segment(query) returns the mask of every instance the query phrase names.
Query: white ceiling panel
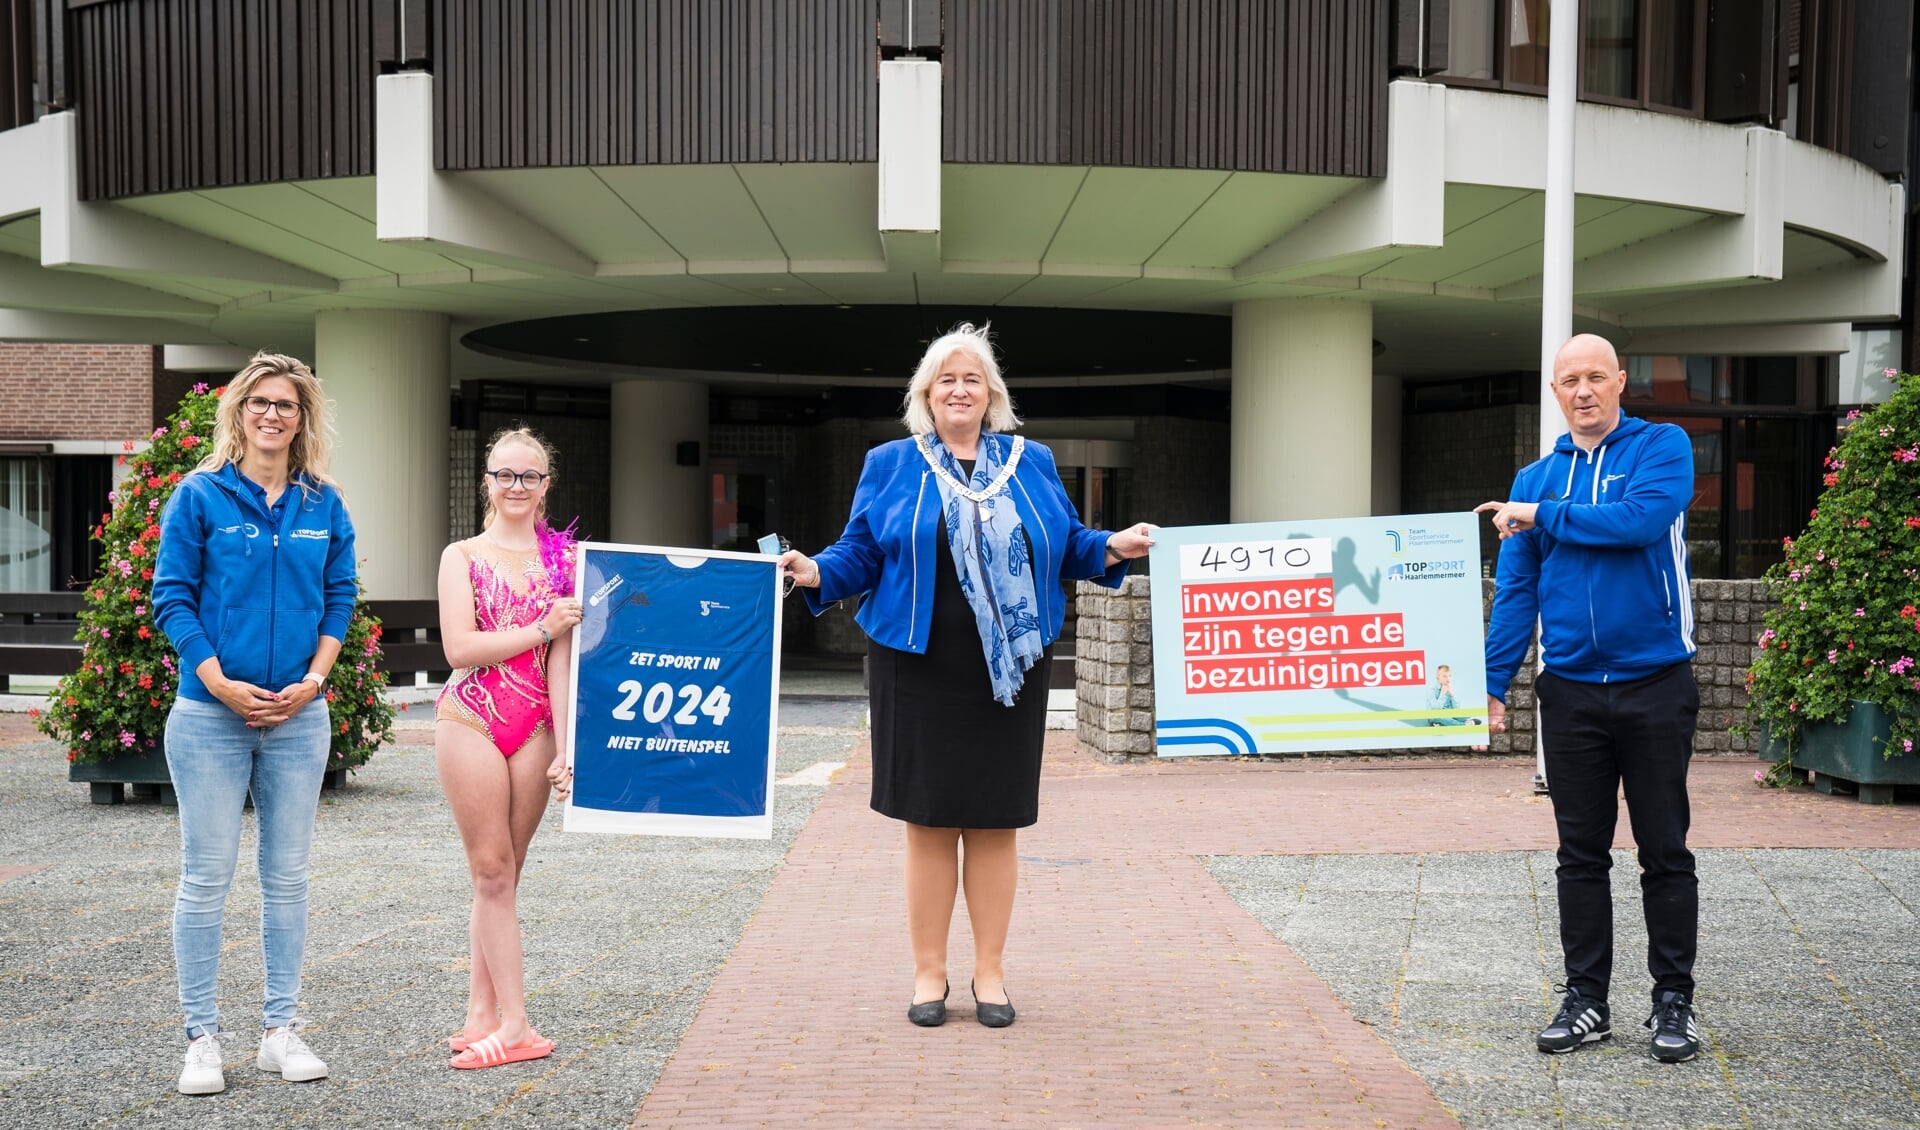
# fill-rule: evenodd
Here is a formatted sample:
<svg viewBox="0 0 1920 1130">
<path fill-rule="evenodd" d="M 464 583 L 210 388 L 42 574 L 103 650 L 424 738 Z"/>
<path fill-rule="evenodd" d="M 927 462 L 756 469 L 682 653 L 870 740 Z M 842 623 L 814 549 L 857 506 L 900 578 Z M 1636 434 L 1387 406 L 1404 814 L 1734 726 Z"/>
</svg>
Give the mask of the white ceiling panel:
<svg viewBox="0 0 1920 1130">
<path fill-rule="evenodd" d="M 998 262 L 1036 262 L 1044 255 L 1089 170 L 1078 168 L 1003 165 L 946 165 L 942 171 L 942 214 L 941 253 L 947 261 Z"/>
<path fill-rule="evenodd" d="M 885 256 L 878 231 L 877 166 L 869 164 L 841 165 L 834 164 L 740 165 L 735 167 L 787 257 L 796 260 L 880 260 Z"/>
<path fill-rule="evenodd" d="M 599 177 L 681 257 L 690 261 L 709 260 L 773 261 L 786 257 L 753 198 L 731 165 L 714 166 L 606 167 L 596 170 Z"/>
</svg>

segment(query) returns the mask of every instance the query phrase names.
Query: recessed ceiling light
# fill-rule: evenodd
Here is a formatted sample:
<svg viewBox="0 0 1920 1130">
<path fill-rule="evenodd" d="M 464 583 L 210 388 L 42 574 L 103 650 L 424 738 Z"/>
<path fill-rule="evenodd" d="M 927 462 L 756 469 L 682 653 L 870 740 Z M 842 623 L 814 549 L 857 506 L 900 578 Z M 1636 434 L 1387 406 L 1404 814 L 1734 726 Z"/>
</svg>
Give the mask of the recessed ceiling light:
<svg viewBox="0 0 1920 1130">
<path fill-rule="evenodd" d="M 854 309 L 854 306 L 850 304 L 838 304 L 836 309 L 843 310 L 850 310 Z"/>
<path fill-rule="evenodd" d="M 1198 363 L 1198 358 L 1191 357 L 1183 358 L 1183 362 L 1190 364 Z"/>
<path fill-rule="evenodd" d="M 786 288 L 778 286 L 771 286 L 766 289 L 770 293 L 784 293 Z"/>
<path fill-rule="evenodd" d="M 751 363 L 751 367 L 758 368 L 763 367 L 763 363 L 756 361 Z"/>
<path fill-rule="evenodd" d="M 592 340 L 588 337 L 576 337 L 572 340 L 577 343 L 588 343 Z"/>
</svg>

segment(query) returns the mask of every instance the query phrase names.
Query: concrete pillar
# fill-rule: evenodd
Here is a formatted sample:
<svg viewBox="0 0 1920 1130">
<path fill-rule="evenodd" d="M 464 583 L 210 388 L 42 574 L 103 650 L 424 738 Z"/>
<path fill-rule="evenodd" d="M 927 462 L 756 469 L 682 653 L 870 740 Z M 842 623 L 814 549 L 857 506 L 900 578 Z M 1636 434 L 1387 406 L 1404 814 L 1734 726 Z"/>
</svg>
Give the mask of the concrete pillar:
<svg viewBox="0 0 1920 1130">
<path fill-rule="evenodd" d="M 434 598 L 440 555 L 448 539 L 449 329 L 446 315 L 408 311 L 334 310 L 317 314 L 314 366 L 334 407 L 336 434 L 331 471 L 343 487 L 355 529 L 361 581 L 369 598 Z"/>
<path fill-rule="evenodd" d="M 1373 451 L 1372 514 L 1376 516 L 1404 513 L 1401 497 L 1403 405 L 1403 380 L 1398 376 L 1376 374 L 1373 378 L 1372 435 Z"/>
<path fill-rule="evenodd" d="M 1230 518 L 1235 523 L 1313 518 L 1366 516 L 1372 511 L 1373 442 L 1372 307 L 1361 300 L 1277 299 L 1239 302 L 1233 306 Z"/>
<path fill-rule="evenodd" d="M 708 386 L 698 382 L 628 381 L 614 384 L 611 397 L 612 419 L 610 506 L 611 539 L 616 542 L 690 548 L 711 547 L 711 504 L 707 474 L 709 403 Z M 682 443 L 698 443 L 696 465 L 680 465 L 676 459 Z"/>
</svg>

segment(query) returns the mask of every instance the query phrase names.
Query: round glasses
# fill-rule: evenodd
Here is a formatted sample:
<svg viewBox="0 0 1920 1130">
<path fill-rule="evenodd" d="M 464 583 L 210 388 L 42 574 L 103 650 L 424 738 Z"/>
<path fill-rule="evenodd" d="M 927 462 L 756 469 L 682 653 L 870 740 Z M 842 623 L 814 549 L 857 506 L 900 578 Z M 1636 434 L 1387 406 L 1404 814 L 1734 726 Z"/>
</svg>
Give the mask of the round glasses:
<svg viewBox="0 0 1920 1130">
<path fill-rule="evenodd" d="M 509 469 L 502 468 L 485 472 L 483 478 L 490 478 L 503 489 L 510 488 L 517 483 L 524 489 L 531 491 L 539 488 L 541 484 L 551 477 L 549 474 L 532 469 L 521 472 L 516 472 Z"/>
<path fill-rule="evenodd" d="M 263 416 L 271 409 L 278 418 L 295 418 L 301 414 L 300 402 L 287 400 L 272 400 L 262 397 L 250 396 L 243 399 L 243 405 L 248 413 L 255 416 Z"/>
</svg>

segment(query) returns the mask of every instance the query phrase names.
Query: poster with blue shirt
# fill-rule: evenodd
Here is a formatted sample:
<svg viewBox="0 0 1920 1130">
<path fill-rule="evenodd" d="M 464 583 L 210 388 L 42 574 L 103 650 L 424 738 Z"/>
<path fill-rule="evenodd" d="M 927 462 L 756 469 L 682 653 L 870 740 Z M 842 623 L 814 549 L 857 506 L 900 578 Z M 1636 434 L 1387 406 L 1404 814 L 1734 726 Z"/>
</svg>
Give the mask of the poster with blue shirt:
<svg viewBox="0 0 1920 1130">
<path fill-rule="evenodd" d="M 567 751 L 575 774 L 562 825 L 566 831 L 770 838 L 780 638 L 780 592 L 776 558 L 747 553 L 583 542 L 577 556 L 575 590 L 584 605 L 573 654 Z"/>
</svg>

